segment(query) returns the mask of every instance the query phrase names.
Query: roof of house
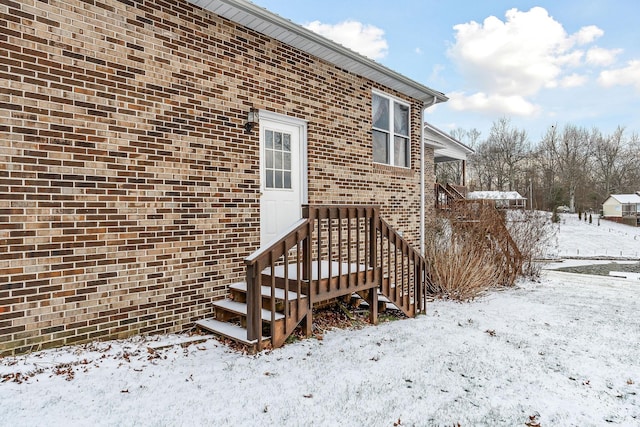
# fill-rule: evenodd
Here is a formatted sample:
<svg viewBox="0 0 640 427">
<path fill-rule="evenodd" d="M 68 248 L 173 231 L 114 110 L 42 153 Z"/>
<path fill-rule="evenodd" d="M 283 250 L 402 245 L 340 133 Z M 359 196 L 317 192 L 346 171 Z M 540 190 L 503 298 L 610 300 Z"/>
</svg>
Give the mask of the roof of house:
<svg viewBox="0 0 640 427">
<path fill-rule="evenodd" d="M 499 200 L 527 200 L 516 191 L 475 191 L 467 193 L 467 199 L 476 199 Z"/>
<path fill-rule="evenodd" d="M 248 28 L 292 46 L 341 68 L 366 78 L 418 100 L 422 101 L 426 104 L 444 102 L 449 99 L 442 93 L 425 86 L 345 47 L 246 0 L 187 0 L 191 3 Z"/>
<path fill-rule="evenodd" d="M 636 194 L 613 194 L 609 196 L 622 204 L 640 204 L 640 195 Z"/>
<path fill-rule="evenodd" d="M 469 147 L 450 135 L 429 123 L 424 122 L 424 143 L 434 148 L 434 159 L 436 163 L 460 160 L 466 160 L 468 154 L 474 154 L 474 150 Z"/>
</svg>

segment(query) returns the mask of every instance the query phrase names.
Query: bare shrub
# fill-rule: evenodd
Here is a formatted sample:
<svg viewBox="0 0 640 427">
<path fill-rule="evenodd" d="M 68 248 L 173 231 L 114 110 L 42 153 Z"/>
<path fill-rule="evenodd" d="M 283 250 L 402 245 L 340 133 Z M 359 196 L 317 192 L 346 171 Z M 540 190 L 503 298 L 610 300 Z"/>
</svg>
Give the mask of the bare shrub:
<svg viewBox="0 0 640 427">
<path fill-rule="evenodd" d="M 522 210 L 498 211 L 493 204 L 486 201 L 464 201 L 451 206 L 449 211 L 445 212 L 430 226 L 428 243 L 426 251 L 432 283 L 429 290 L 437 296 L 463 301 L 472 299 L 491 288 L 512 286 L 518 276 L 539 277 L 541 266 L 537 261 L 544 256 L 555 234 L 556 226 L 551 222 L 550 213 Z"/>
<path fill-rule="evenodd" d="M 441 216 L 437 221 L 431 224 L 428 230 L 429 237 L 426 249 L 426 255 L 431 281 L 428 291 L 439 297 L 462 301 L 468 301 L 480 295 L 488 289 L 504 282 L 502 260 L 493 251 L 487 250 L 487 242 L 478 234 L 463 230 L 454 230 L 450 218 Z"/>
<path fill-rule="evenodd" d="M 427 250 L 427 255 L 432 264 L 431 269 L 433 285 L 432 292 L 441 296 L 461 300 L 470 299 L 490 288 L 514 285 L 519 276 L 538 277 L 542 266 L 537 261 L 543 257 L 555 232 L 556 227 L 552 224 L 548 213 L 519 210 L 502 211 L 497 209 L 491 201 L 466 201 L 457 202 L 442 214 L 436 226 L 431 228 L 431 243 Z"/>
<path fill-rule="evenodd" d="M 542 266 L 538 261 L 545 256 L 548 248 L 552 240 L 555 236 L 557 229 L 552 222 L 552 217 L 548 212 L 538 211 L 529 211 L 520 210 L 516 211 L 509 211 L 507 217 L 507 227 L 512 237 L 519 249 L 523 259 L 522 269 L 521 274 L 526 277 L 535 278 L 539 277 Z"/>
<path fill-rule="evenodd" d="M 427 248 L 427 259 L 429 259 L 429 271 L 432 282 L 429 291 L 440 297 L 461 301 L 467 301 L 475 298 L 500 281 L 500 268 L 495 264 L 496 260 L 493 254 L 478 245 L 470 244 L 469 239 L 461 236 L 455 236 L 446 244 L 434 242 Z"/>
</svg>

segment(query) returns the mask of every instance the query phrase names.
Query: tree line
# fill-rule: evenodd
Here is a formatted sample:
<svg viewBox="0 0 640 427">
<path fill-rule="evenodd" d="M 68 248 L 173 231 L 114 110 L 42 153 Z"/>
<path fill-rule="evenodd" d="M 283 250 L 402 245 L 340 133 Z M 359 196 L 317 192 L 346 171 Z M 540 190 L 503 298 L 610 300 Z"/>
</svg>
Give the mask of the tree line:
<svg viewBox="0 0 640 427">
<path fill-rule="evenodd" d="M 555 124 L 549 126 L 541 140 L 532 143 L 526 131 L 513 126 L 507 117 L 493 122 L 488 138 L 482 140 L 477 130 L 456 129 L 450 133 L 452 137 L 474 149 L 475 153 L 468 158 L 466 170 L 466 184 L 469 191 L 484 190 L 517 191 L 528 199 L 534 209 L 551 210 L 555 207 L 565 205 L 576 211 L 600 211 L 602 204 L 610 194 L 632 193 L 640 191 L 640 136 L 635 132 L 628 132 L 621 126 L 609 135 L 595 128 L 589 129 L 566 123 L 562 128 Z M 438 182 L 459 182 L 463 167 L 459 162 L 440 163 L 436 167 L 436 178 Z"/>
</svg>

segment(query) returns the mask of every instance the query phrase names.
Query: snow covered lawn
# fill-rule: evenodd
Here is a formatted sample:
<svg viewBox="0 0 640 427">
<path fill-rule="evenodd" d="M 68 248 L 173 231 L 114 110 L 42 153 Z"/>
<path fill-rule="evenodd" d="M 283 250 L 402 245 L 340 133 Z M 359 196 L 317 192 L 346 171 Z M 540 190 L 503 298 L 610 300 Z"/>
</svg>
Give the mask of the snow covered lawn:
<svg viewBox="0 0 640 427">
<path fill-rule="evenodd" d="M 596 257 L 601 256 L 617 258 L 633 258 L 637 260 L 640 258 L 640 227 L 634 227 L 605 220 L 600 220 L 600 226 L 597 225 L 597 216 L 593 215 L 591 224 L 584 220 L 580 221 L 577 214 L 560 214 L 561 220 L 559 225 L 558 246 L 558 255 L 564 257 Z"/>
<path fill-rule="evenodd" d="M 332 426 L 491 425 L 640 425 L 640 281 L 545 271 L 541 282 L 520 282 L 516 288 L 493 292 L 469 304 L 440 301 L 430 304 L 428 315 L 356 330 L 337 330 L 326 333 L 322 341 L 311 339 L 253 356 L 235 353 L 213 339 L 166 347 L 161 346 L 185 340 L 185 336 L 142 337 L 45 351 L 0 360 L 0 426 L 178 426 L 269 426 Z M 582 233 L 574 230 L 574 242 Z"/>
</svg>

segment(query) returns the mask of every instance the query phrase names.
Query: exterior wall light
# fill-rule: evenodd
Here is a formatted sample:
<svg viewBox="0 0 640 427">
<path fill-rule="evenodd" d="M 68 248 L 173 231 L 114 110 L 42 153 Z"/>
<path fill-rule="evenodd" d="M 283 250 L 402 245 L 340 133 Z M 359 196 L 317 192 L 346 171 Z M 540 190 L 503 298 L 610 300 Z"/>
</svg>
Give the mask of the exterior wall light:
<svg viewBox="0 0 640 427">
<path fill-rule="evenodd" d="M 259 122 L 259 113 L 258 109 L 253 108 L 252 107 L 248 113 L 247 118 L 247 120 L 245 124 L 244 123 L 245 133 L 250 134 L 253 129 Z"/>
</svg>

